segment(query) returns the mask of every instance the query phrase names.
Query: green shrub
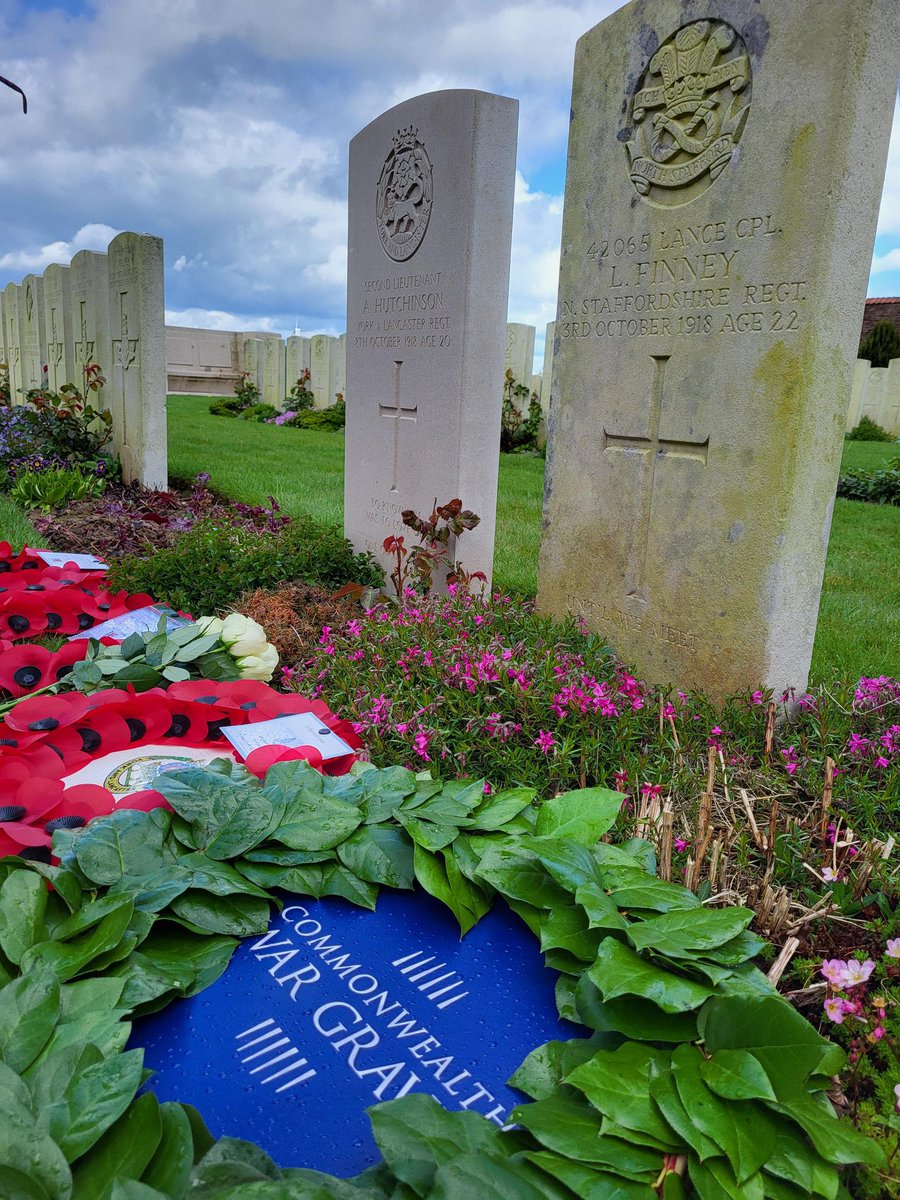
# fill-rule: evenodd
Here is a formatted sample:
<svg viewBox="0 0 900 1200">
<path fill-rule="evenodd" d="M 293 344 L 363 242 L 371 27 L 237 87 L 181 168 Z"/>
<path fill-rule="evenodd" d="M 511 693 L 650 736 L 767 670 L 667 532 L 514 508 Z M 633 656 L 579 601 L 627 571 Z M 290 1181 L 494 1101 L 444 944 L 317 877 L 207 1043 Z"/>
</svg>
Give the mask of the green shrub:
<svg viewBox="0 0 900 1200">
<path fill-rule="evenodd" d="M 277 415 L 279 410 L 272 404 L 261 402 L 249 406 L 242 410 L 239 415 L 240 419 L 264 423 Z"/>
<path fill-rule="evenodd" d="M 879 504 L 900 505 L 900 457 L 890 460 L 887 468 L 872 471 L 852 470 L 841 476 L 838 482 L 837 493 L 839 497 Z"/>
<path fill-rule="evenodd" d="M 526 385 L 517 383 L 511 370 L 507 369 L 504 382 L 501 421 L 500 452 L 505 453 L 524 453 L 536 451 L 539 428 L 543 416 L 537 393 L 530 392 Z M 527 415 L 522 411 L 522 406 L 527 399 L 528 409 Z"/>
<path fill-rule="evenodd" d="M 863 340 L 859 349 L 859 357 L 870 361 L 872 367 L 887 367 L 892 359 L 900 358 L 900 333 L 893 323 L 888 321 L 882 321 L 877 323 Z"/>
<path fill-rule="evenodd" d="M 236 397 L 229 397 L 210 403 L 208 412 L 212 415 L 221 415 L 231 417 L 236 417 L 247 407 L 242 400 Z"/>
<path fill-rule="evenodd" d="M 304 410 L 296 413 L 296 415 L 284 423 L 291 426 L 310 429 L 329 430 L 342 430 L 345 426 L 345 401 L 340 397 L 333 406 L 319 410 Z"/>
<path fill-rule="evenodd" d="M 368 555 L 356 554 L 338 529 L 317 524 L 311 517 L 300 516 L 278 532 L 259 532 L 231 526 L 224 527 L 213 519 L 200 521 L 171 547 L 148 558 L 127 555 L 110 569 L 111 586 L 135 592 L 149 592 L 154 598 L 195 614 L 212 614 L 233 603 L 242 592 L 259 587 L 271 587 L 285 581 L 300 580 L 336 589 L 349 582 L 378 586 L 384 575 Z"/>
<path fill-rule="evenodd" d="M 66 467 L 58 467 L 45 470 L 26 470 L 19 473 L 10 491 L 11 500 L 27 509 L 39 509 L 45 514 L 56 508 L 62 508 L 72 501 L 98 497 L 105 491 L 106 480 L 95 474 L 84 474 L 80 470 Z"/>
<path fill-rule="evenodd" d="M 891 442 L 895 440 L 893 436 L 867 416 L 863 416 L 858 423 L 846 436 L 846 440 L 859 441 Z"/>
</svg>

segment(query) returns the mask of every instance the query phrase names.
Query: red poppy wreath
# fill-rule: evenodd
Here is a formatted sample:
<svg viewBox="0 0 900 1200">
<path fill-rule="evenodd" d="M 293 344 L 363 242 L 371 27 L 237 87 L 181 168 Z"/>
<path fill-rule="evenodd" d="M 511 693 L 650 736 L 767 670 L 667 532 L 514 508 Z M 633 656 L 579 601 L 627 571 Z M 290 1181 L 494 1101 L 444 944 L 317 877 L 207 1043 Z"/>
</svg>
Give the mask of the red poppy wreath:
<svg viewBox="0 0 900 1200">
<path fill-rule="evenodd" d="M 265 746 L 248 754 L 245 766 L 259 776 L 276 762 L 300 758 L 328 776 L 346 774 L 362 745 L 350 722 L 337 718 L 322 701 L 281 694 L 260 681 L 213 682 L 200 679 L 137 694 L 122 690 L 37 696 L 20 701 L 0 723 L 0 855 L 17 854 L 49 860 L 50 843 L 55 829 L 78 827 L 119 807 L 147 809 L 167 805 L 162 795 L 149 786 L 158 771 L 176 769 L 235 754 L 221 729 L 301 713 L 311 713 L 353 749 L 350 754 L 324 761 L 316 747 Z"/>
</svg>

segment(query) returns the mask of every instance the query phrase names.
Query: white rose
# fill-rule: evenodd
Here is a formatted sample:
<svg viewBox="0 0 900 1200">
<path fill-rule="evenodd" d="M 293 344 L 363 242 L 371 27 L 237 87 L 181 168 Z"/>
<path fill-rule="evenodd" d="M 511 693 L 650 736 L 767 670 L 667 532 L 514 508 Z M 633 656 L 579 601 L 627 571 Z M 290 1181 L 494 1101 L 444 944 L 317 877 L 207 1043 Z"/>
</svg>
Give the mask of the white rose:
<svg viewBox="0 0 900 1200">
<path fill-rule="evenodd" d="M 232 613 L 227 616 L 219 635 L 220 639 L 235 659 L 242 657 L 260 655 L 267 644 L 265 631 L 257 622 L 238 613 Z"/>
<path fill-rule="evenodd" d="M 202 616 L 196 622 L 196 628 L 199 633 L 205 635 L 213 635 L 218 636 L 221 632 L 224 623 L 221 619 L 211 616 Z"/>
<path fill-rule="evenodd" d="M 242 678 L 267 682 L 271 680 L 278 663 L 278 653 L 274 646 L 267 643 L 261 653 L 240 657 L 235 660 Z"/>
</svg>

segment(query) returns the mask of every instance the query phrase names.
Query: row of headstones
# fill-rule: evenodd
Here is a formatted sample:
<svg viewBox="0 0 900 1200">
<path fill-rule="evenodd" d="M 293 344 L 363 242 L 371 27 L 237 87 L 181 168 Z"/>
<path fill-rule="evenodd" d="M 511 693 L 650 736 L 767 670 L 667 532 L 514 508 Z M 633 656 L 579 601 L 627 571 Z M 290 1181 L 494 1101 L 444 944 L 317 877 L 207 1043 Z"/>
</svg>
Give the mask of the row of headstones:
<svg viewBox="0 0 900 1200">
<path fill-rule="evenodd" d="M 246 334 L 175 326 L 166 326 L 167 367 L 170 392 L 229 394 L 244 371 L 259 391 L 261 400 L 281 408 L 289 407 L 289 392 L 306 369 L 310 372 L 309 389 L 313 392 L 315 409 L 332 405 L 337 395 L 344 396 L 346 383 L 346 335 L 291 336 L 284 340 L 278 334 L 259 332 Z M 549 405 L 555 321 L 547 325 L 542 373 L 534 373 L 535 327 L 524 323 L 507 323 L 505 369 L 511 371 L 516 382 L 537 396 L 546 415 Z"/>
<path fill-rule="evenodd" d="M 241 353 L 242 369 L 259 391 L 261 400 L 282 409 L 290 408 L 289 392 L 307 371 L 311 372 L 307 386 L 314 396 L 313 407 L 323 409 L 334 404 L 338 396 L 343 397 L 345 392 L 345 335 L 338 337 L 323 334 L 310 337 L 294 335 L 284 340 L 277 334 L 254 334 L 242 338 Z"/>
<path fill-rule="evenodd" d="M 892 359 L 888 367 L 874 369 L 868 360 L 858 358 L 854 372 L 852 392 L 846 427 L 848 432 L 854 428 L 863 417 L 867 417 L 889 433 L 900 438 L 900 359 Z"/>
<path fill-rule="evenodd" d="M 891 0 L 832 0 L 831 20 L 823 24 L 815 0 L 715 0 L 696 21 L 674 0 L 634 0 L 580 39 L 576 50 L 553 358 L 546 472 L 537 604 L 545 615 L 578 614 L 650 681 L 701 688 L 715 697 L 747 687 L 804 688 L 808 679 L 836 484 L 900 61 L 900 8 Z M 422 95 L 382 113 L 350 145 L 345 473 L 345 530 L 357 548 L 377 554 L 390 572 L 393 537 L 406 533 L 401 514 L 458 496 L 483 519 L 459 547 L 464 567 L 491 576 L 496 518 L 497 456 L 515 164 L 517 102 L 485 93 L 450 91 Z"/>
<path fill-rule="evenodd" d="M 163 246 L 160 238 L 126 232 L 116 235 L 105 254 L 80 250 L 68 266 L 50 264 L 42 275 L 28 274 L 20 284 L 9 283 L 0 296 L 0 355 L 8 370 L 11 401 L 21 405 L 30 390 L 48 389 L 56 392 L 67 383 L 84 390 L 84 368 L 98 363 L 106 382 L 96 401 L 112 414 L 112 448 L 120 459 L 124 480 L 162 489 L 167 485 L 166 426 L 166 376 L 163 283 Z"/>
</svg>

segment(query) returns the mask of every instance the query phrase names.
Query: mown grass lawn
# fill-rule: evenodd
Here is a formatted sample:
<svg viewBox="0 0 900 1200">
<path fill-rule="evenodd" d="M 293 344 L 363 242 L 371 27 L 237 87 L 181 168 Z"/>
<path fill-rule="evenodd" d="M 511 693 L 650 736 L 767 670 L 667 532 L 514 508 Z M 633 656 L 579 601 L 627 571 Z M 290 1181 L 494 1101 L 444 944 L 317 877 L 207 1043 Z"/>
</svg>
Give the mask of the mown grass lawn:
<svg viewBox="0 0 900 1200">
<path fill-rule="evenodd" d="M 38 536 L 26 515 L 6 496 L 0 493 L 0 541 L 6 541 L 10 542 L 14 550 L 18 551 L 24 544 L 39 545 Z"/>
<path fill-rule="evenodd" d="M 209 471 L 218 490 L 245 502 L 259 503 L 272 493 L 287 513 L 304 511 L 325 522 L 341 522 L 343 502 L 343 436 L 338 433 L 279 428 L 208 415 L 209 398 L 176 396 L 169 398 L 169 467 L 174 477 L 189 479 L 198 472 Z M 900 510 L 838 499 L 835 509 L 813 665 L 814 681 L 845 674 L 900 674 Z M 544 464 L 539 458 L 501 455 L 495 580 L 500 587 L 526 595 L 535 594 Z M 898 444 L 846 442 L 842 468 L 879 466 L 900 453 Z"/>
</svg>

